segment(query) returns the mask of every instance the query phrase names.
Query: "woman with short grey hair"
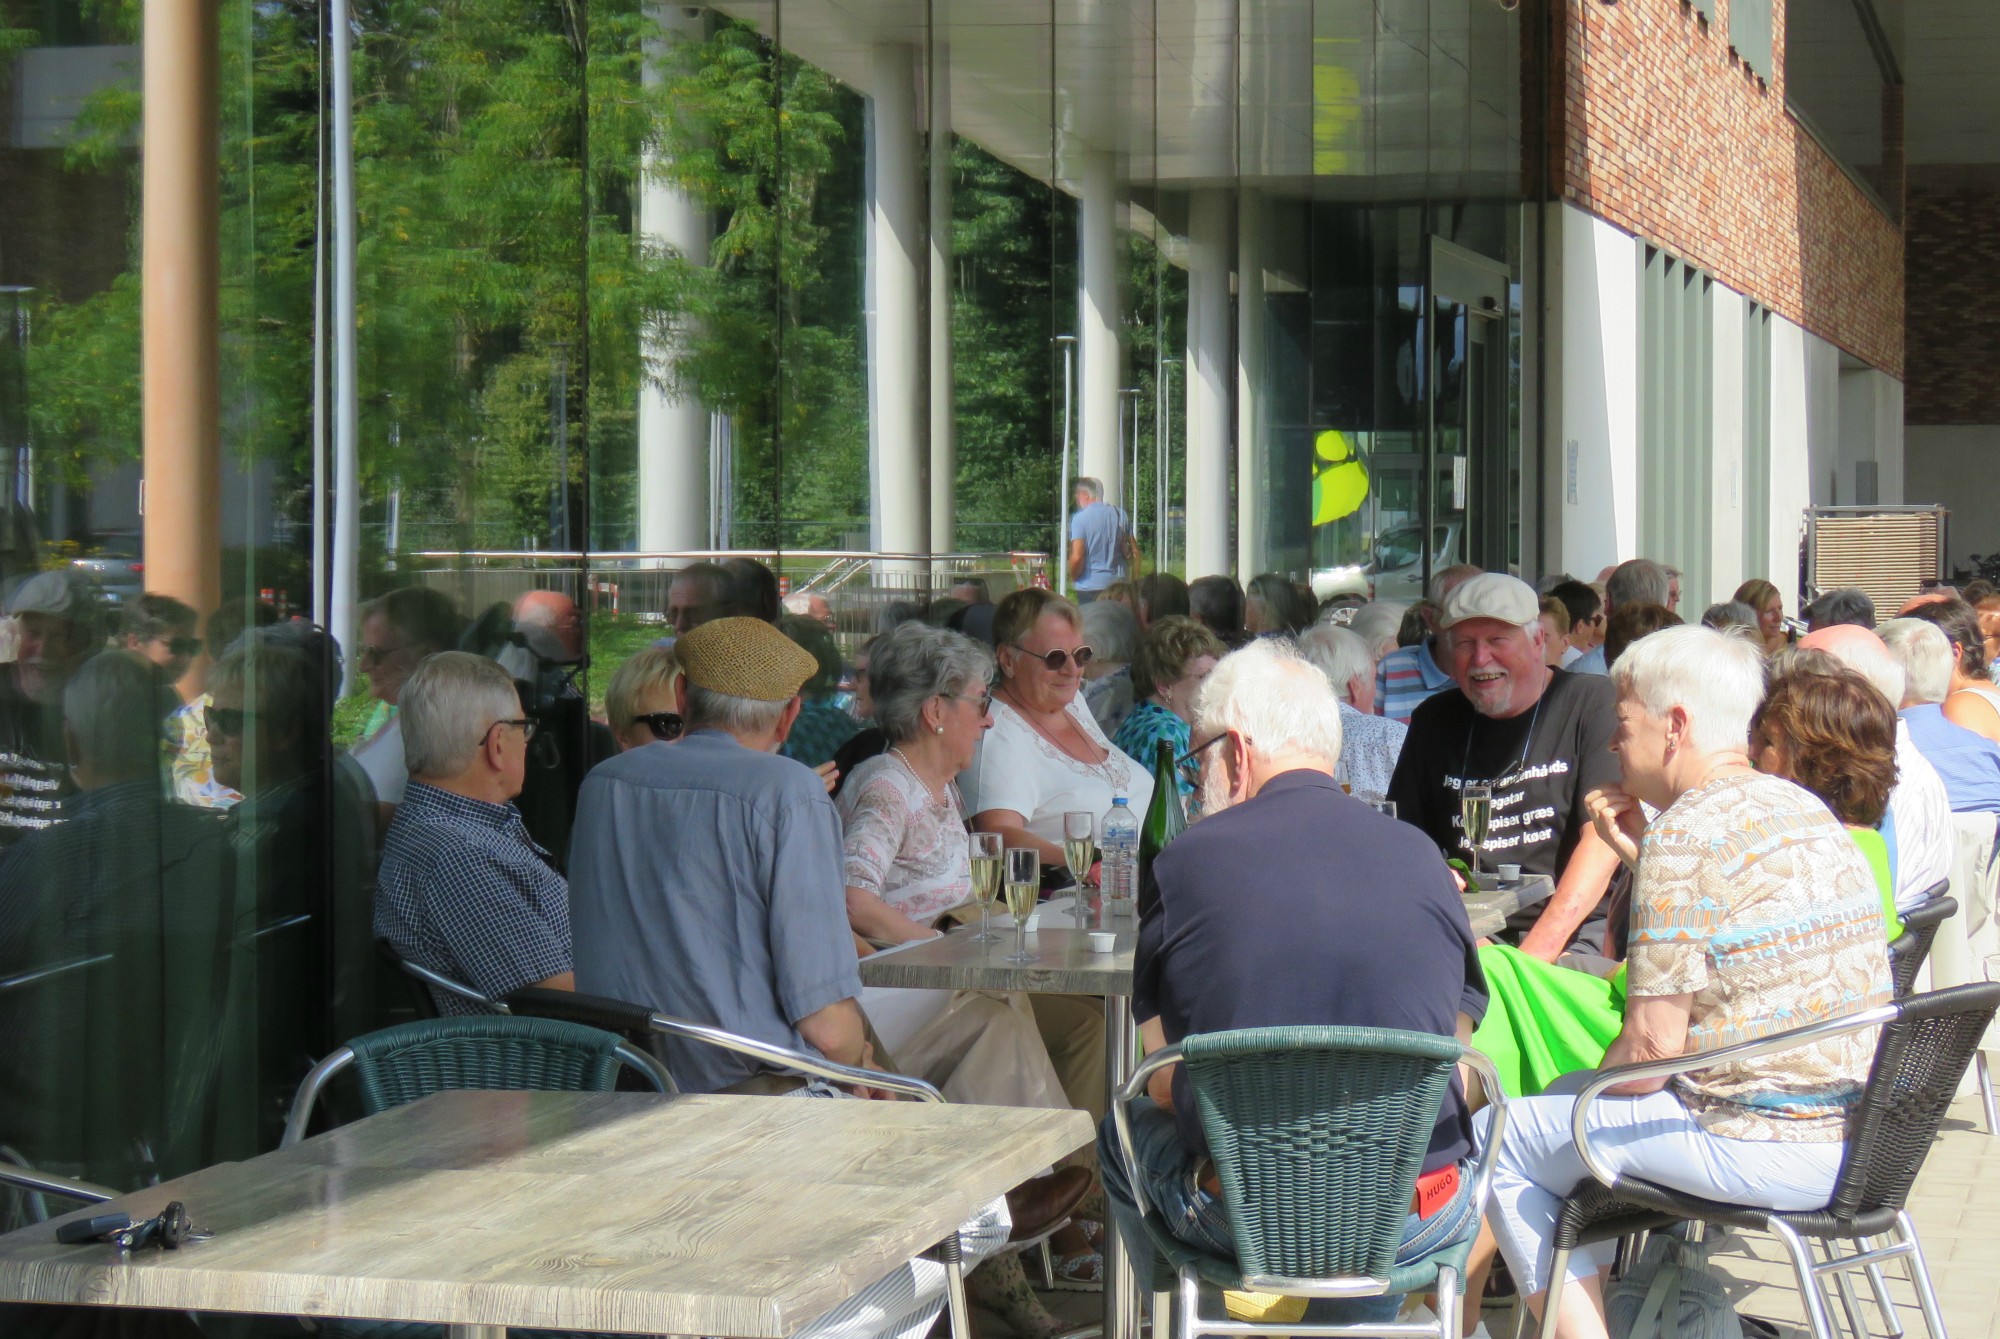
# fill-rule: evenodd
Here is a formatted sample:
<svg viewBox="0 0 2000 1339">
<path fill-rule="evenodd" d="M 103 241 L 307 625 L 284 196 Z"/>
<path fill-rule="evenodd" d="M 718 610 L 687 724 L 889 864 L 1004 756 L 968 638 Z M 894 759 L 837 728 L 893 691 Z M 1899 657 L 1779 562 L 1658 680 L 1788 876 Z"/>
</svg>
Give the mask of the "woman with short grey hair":
<svg viewBox="0 0 2000 1339">
<path fill-rule="evenodd" d="M 1355 793 L 1366 798 L 1385 797 L 1409 729 L 1406 724 L 1373 714 L 1377 658 L 1366 639 L 1352 629 L 1321 623 L 1299 635 L 1299 652 L 1327 677 L 1339 701 L 1343 732 L 1343 750 L 1335 776 Z"/>
<path fill-rule="evenodd" d="M 1087 708 L 1107 736 L 1114 736 L 1135 702 L 1131 665 L 1140 639 L 1139 620 L 1128 605 L 1109 599 L 1099 599 L 1081 607 L 1084 639 L 1095 651 L 1095 657 L 1086 670 L 1082 692 Z"/>
</svg>

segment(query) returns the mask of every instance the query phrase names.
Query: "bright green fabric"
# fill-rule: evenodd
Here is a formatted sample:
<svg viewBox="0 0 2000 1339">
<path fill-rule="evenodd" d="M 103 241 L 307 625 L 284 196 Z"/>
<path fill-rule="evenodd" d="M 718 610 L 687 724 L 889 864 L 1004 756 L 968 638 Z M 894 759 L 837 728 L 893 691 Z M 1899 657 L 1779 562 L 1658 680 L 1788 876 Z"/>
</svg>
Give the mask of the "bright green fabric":
<svg viewBox="0 0 2000 1339">
<path fill-rule="evenodd" d="M 1878 830 L 1850 827 L 1849 834 L 1867 861 L 1876 881 L 1884 912 L 1888 939 L 1892 941 L 1902 934 L 1902 925 L 1896 913 L 1894 879 L 1891 870 L 1886 842 Z"/>
<path fill-rule="evenodd" d="M 1610 1043 L 1622 1028 L 1625 1003 L 1625 970 L 1622 964 L 1610 979 L 1548 964 L 1507 945 L 1488 945 L 1478 949 L 1490 992 L 1489 1010 L 1472 1037 L 1473 1046 L 1495 1063 L 1504 1093 L 1511 1098 L 1538 1095 L 1561 1074 L 1599 1067 Z"/>
</svg>

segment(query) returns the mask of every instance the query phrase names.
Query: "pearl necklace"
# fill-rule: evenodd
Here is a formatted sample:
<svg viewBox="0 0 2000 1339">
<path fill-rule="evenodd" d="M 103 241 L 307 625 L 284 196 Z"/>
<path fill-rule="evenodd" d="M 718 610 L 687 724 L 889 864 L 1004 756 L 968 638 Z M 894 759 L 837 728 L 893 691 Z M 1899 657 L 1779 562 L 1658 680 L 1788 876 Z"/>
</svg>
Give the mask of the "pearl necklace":
<svg viewBox="0 0 2000 1339">
<path fill-rule="evenodd" d="M 943 806 L 945 802 L 944 797 L 934 790 L 929 782 L 898 746 L 891 746 L 889 750 L 919 782 L 924 788 L 931 803 Z"/>
</svg>

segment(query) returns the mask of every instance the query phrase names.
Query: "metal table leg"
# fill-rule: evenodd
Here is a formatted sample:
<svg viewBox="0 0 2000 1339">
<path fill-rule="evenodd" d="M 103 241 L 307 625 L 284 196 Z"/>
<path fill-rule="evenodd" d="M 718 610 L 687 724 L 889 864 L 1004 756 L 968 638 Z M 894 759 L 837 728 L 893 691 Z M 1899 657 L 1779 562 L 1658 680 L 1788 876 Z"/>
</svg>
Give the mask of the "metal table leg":
<svg viewBox="0 0 2000 1339">
<path fill-rule="evenodd" d="M 1136 1339 L 1138 1332 L 1138 1286 L 1132 1265 L 1118 1232 L 1107 1223 L 1104 1250 L 1104 1339 Z M 1112 1101 L 1135 1066 L 1137 1047 L 1129 996 L 1105 996 L 1105 1046 L 1107 1095 Z"/>
</svg>

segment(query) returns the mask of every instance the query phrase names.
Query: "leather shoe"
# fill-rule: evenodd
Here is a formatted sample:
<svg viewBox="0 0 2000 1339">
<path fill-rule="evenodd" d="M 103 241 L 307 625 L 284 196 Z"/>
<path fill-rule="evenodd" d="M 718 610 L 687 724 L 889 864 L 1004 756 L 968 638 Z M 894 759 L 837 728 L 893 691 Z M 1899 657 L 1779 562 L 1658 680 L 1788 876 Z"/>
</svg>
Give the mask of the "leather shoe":
<svg viewBox="0 0 2000 1339">
<path fill-rule="evenodd" d="M 1013 1226 L 1009 1238 L 1010 1243 L 1029 1240 L 1051 1230 L 1074 1210 L 1091 1188 L 1093 1178 L 1089 1168 L 1070 1165 L 1051 1174 L 1024 1182 L 1006 1195 Z"/>
</svg>

